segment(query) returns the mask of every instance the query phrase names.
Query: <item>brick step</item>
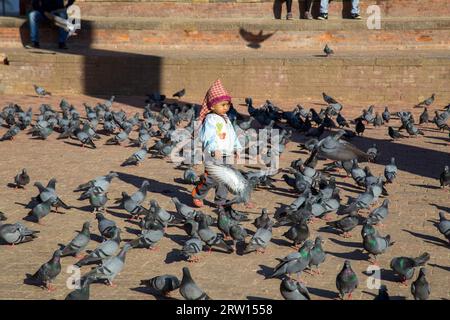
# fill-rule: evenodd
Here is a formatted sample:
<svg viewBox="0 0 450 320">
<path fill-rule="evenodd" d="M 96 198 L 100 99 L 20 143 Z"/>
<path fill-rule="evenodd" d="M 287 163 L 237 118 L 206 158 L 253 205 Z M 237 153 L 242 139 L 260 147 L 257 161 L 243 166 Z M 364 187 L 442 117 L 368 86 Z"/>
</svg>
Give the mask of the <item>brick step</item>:
<svg viewBox="0 0 450 320">
<path fill-rule="evenodd" d="M 103 16 L 154 17 L 185 17 L 208 18 L 220 17 L 263 18 L 286 17 L 286 8 L 285 4 L 277 0 L 192 0 L 176 0 L 172 1 L 150 0 L 128 1 L 78 0 L 77 3 L 80 7 L 83 16 Z M 383 16 L 401 17 L 406 16 L 450 16 L 450 2 L 446 0 L 360 0 L 360 11 L 363 16 L 367 16 L 367 8 L 371 5 L 378 5 Z M 347 17 L 351 9 L 351 0 L 335 0 L 330 2 L 329 13 L 330 17 Z M 299 13 L 304 12 L 305 0 L 293 1 L 292 9 L 294 17 L 299 17 Z M 314 0 L 313 15 L 318 16 L 320 0 Z"/>
<path fill-rule="evenodd" d="M 47 50 L 28 50 L 20 48 L 2 50 L 7 57 L 10 65 L 0 65 L 0 94 L 32 94 L 32 83 L 38 83 L 55 94 L 85 94 L 95 96 L 111 95 L 142 96 L 156 90 L 169 95 L 184 87 L 187 101 L 201 101 L 207 88 L 219 76 L 235 97 L 241 99 L 251 95 L 256 99 L 298 99 L 305 102 L 317 100 L 323 90 L 345 103 L 366 103 L 389 104 L 392 100 L 412 104 L 434 92 L 438 98 L 439 105 L 446 105 L 450 100 L 450 57 L 447 51 L 429 50 L 425 51 L 373 52 L 346 52 L 327 58 L 305 52 L 285 51 L 226 51 L 220 50 L 198 51 L 179 51 L 157 50 L 135 53 L 93 49 L 85 50 L 81 49 L 63 53 Z"/>
<path fill-rule="evenodd" d="M 127 50 L 132 51 L 158 48 L 177 49 L 205 49 L 209 48 L 236 49 L 248 49 L 258 47 L 269 50 L 289 49 L 296 50 L 320 50 L 326 42 L 338 50 L 393 50 L 416 49 L 450 49 L 450 17 L 420 17 L 388 18 L 384 19 L 380 30 L 369 30 L 365 21 L 334 19 L 326 21 L 308 21 L 304 20 L 284 21 L 269 19 L 249 19 L 245 20 L 227 18 L 217 19 L 179 19 L 153 18 L 135 18 L 131 20 L 126 18 L 87 17 L 82 21 L 80 34 L 69 39 L 70 46 L 78 48 L 95 48 L 113 50 Z M 29 30 L 24 18 L 0 17 L 0 41 L 4 47 L 18 47 L 29 41 Z M 46 46 L 51 42 L 55 42 L 57 33 L 42 29 L 41 43 Z M 265 41 L 258 43 L 262 37 L 257 35 L 262 29 L 264 34 L 274 34 Z M 242 36 L 241 29 L 246 34 Z"/>
</svg>

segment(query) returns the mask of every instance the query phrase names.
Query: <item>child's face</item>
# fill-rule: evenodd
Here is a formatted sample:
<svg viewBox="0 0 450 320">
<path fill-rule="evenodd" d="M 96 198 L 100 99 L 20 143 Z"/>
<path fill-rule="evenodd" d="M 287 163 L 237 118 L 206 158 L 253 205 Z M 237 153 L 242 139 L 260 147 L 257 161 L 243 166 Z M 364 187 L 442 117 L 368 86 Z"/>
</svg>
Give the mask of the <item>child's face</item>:
<svg viewBox="0 0 450 320">
<path fill-rule="evenodd" d="M 230 107 L 230 103 L 227 101 L 222 101 L 212 106 L 211 110 L 215 113 L 221 115 L 223 115 L 227 113 Z"/>
</svg>

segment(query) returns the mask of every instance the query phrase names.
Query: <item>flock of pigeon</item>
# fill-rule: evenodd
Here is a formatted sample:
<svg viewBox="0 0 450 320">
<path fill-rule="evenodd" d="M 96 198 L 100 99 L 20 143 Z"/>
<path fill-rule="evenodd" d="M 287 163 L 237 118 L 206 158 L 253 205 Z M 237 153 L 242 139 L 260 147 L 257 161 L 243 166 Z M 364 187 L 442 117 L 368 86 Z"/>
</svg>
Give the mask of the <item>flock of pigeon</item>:
<svg viewBox="0 0 450 320">
<path fill-rule="evenodd" d="M 292 242 L 297 251 L 281 259 L 267 278 L 281 278 L 280 293 L 287 300 L 311 300 L 307 287 L 299 277 L 302 272 L 320 273 L 319 266 L 325 262 L 326 254 L 322 247 L 323 240 L 321 236 L 311 239 L 309 223 L 319 219 L 325 220 L 328 227 L 339 230 L 343 237 L 351 237 L 351 231 L 361 224 L 362 244 L 372 263 L 377 264 L 377 258 L 395 244 L 389 235 L 382 235 L 377 229 L 389 216 L 388 185 L 394 183 L 398 171 L 395 158 L 385 167 L 384 176 L 374 176 L 368 166 L 360 167 L 361 162 L 376 162 L 380 152 L 375 144 L 365 152 L 348 141 L 358 135 L 363 135 L 366 125 L 381 126 L 390 123 L 391 117 L 397 117 L 401 123 L 400 128 L 388 127 L 388 135 L 394 140 L 405 138 L 400 132 L 404 130 L 412 137 L 423 134 L 419 126 L 433 122 L 439 130 L 449 130 L 450 105 L 430 119 L 426 109 L 434 102 L 434 95 L 417 106 L 425 106 L 418 125 L 410 111 L 390 113 L 387 106 L 381 115 L 371 106 L 350 123 L 342 114 L 343 105 L 323 92 L 323 99 L 328 105 L 319 112 L 298 105 L 293 111 L 284 111 L 269 101 L 259 107 L 254 107 L 252 98 L 245 99 L 250 117 L 246 118 L 232 107 L 228 115 L 233 124 L 245 132 L 253 128 L 275 128 L 280 130 L 279 146 L 254 144 L 243 136 L 245 148 L 256 148 L 267 167 L 259 171 L 242 171 L 230 166 L 214 164 L 205 164 L 208 174 L 219 182 L 225 184 L 234 197 L 218 208 L 216 218 L 172 198 L 176 211 L 170 212 L 160 206 L 157 201 L 151 199 L 149 208 L 144 206 L 150 182 L 144 181 L 139 189 L 130 195 L 125 192 L 115 202 L 129 214 L 129 218 L 137 220 L 141 230 L 137 238 L 127 242 L 121 248 L 121 230 L 114 221 L 105 217 L 108 189 L 118 174 L 112 171 L 80 185 L 74 192 L 80 192 L 79 200 L 88 200 L 98 222 L 98 230 L 104 239 L 94 249 L 83 255 L 91 239 L 89 222 L 84 223 L 81 231 L 66 245 L 56 250 L 50 260 L 42 265 L 35 273 L 26 275 L 26 283 L 53 290 L 52 281 L 61 273 L 61 258 L 68 256 L 79 257 L 75 266 L 98 265 L 80 277 L 79 288 L 68 294 L 67 299 L 89 299 L 89 288 L 92 283 L 104 281 L 111 286 L 115 278 L 124 269 L 127 250 L 138 248 L 155 249 L 169 227 L 181 227 L 189 237 L 177 252 L 189 262 L 197 262 L 202 251 L 206 250 L 229 254 L 241 250 L 242 254 L 253 252 L 262 253 L 271 242 L 272 228 L 289 227 L 283 236 Z M 142 116 L 138 113 L 129 118 L 123 110 L 113 111 L 114 97 L 93 107 L 86 104 L 84 117 L 67 101 L 62 99 L 57 111 L 47 104 L 42 103 L 36 118 L 31 108 L 25 111 L 17 104 L 7 105 L 0 114 L 0 124 L 9 128 L 0 141 L 10 140 L 23 131 L 40 139 L 46 139 L 54 132 L 58 134 L 58 139 L 75 139 L 83 147 L 95 148 L 104 135 L 108 136 L 105 145 L 120 145 L 128 143 L 138 149 L 124 161 L 123 166 L 139 164 L 153 157 L 166 158 L 179 142 L 191 138 L 200 106 L 177 101 L 168 103 L 164 95 L 154 93 L 149 95 Z M 254 188 L 273 187 L 274 177 L 280 172 L 279 168 L 269 167 L 271 157 L 282 154 L 293 133 L 304 135 L 307 139 L 299 148 L 310 153 L 307 159 L 293 161 L 282 178 L 299 195 L 292 204 L 278 211 L 271 217 L 266 209 L 252 222 L 257 231 L 251 232 L 241 224 L 250 221 L 247 215 L 234 209 L 232 205 L 249 202 Z M 389 265 L 403 283 L 413 278 L 416 267 L 421 267 L 418 277 L 411 285 L 411 293 L 415 299 L 429 299 L 431 285 L 427 282 L 425 265 L 431 255 L 425 252 L 416 257 L 400 256 L 392 259 Z M 174 275 L 163 275 L 141 281 L 140 285 L 152 288 L 162 295 L 169 295 L 172 290 L 178 290 L 186 300 L 211 299 L 194 281 L 188 268 L 184 267 L 181 281 Z M 46 186 L 39 182 L 34 182 L 39 194 L 29 202 L 30 212 L 25 219 L 40 223 L 53 209 L 72 209 L 56 193 L 56 179 L 51 178 Z M 0 223 L 0 243 L 13 246 L 38 239 L 39 232 L 18 223 Z M 336 275 L 336 287 L 342 299 L 349 297 L 358 286 L 358 278 L 349 261 L 345 259 L 342 270 Z M 363 192 L 347 204 L 342 203 L 335 177 L 329 173 L 342 169 Z M 203 179 L 194 172 L 191 162 L 186 161 L 179 164 L 184 170 L 182 180 L 187 184 L 197 184 Z M 436 229 L 450 242 L 450 222 L 441 211 Z M 14 179 L 15 188 L 23 188 L 32 181 L 24 168 Z M 442 189 L 450 185 L 450 168 L 446 165 L 439 179 Z M 381 286 L 377 299 L 389 299 L 386 286 Z M 333 160 L 320 170 L 316 168 L 319 159 Z M 36 93 L 40 96 L 51 95 L 45 89 L 35 86 Z M 183 135 L 176 130 L 183 122 L 187 123 Z M 334 212 L 344 217 L 331 222 L 330 216 Z M 138 130 L 138 139 L 132 139 L 129 135 L 134 130 Z M 184 89 L 173 95 L 179 98 L 186 94 Z M 146 147 L 153 137 L 156 141 L 151 148 Z M 382 205 L 375 207 L 380 197 L 384 198 Z M 0 212 L 0 220 L 7 220 L 6 215 Z M 212 230 L 211 226 L 216 226 L 221 233 Z M 355 131 L 349 128 L 354 123 Z"/>
</svg>

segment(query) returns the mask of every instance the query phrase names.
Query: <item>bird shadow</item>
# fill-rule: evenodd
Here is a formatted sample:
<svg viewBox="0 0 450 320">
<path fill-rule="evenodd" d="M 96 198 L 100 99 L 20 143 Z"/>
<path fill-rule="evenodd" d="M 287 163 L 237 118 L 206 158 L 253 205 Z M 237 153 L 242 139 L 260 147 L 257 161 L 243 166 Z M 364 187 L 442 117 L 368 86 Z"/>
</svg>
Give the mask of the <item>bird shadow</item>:
<svg viewBox="0 0 450 320">
<path fill-rule="evenodd" d="M 406 300 L 406 297 L 402 296 L 389 296 L 390 300 Z M 375 298 L 375 297 L 379 296 L 377 294 L 370 292 L 366 291 L 362 291 L 362 293 L 366 294 Z"/>
<path fill-rule="evenodd" d="M 420 184 L 411 184 L 411 186 L 419 187 L 423 188 L 434 189 L 432 190 L 441 189 L 439 188 L 441 187 L 432 185 Z"/>
<path fill-rule="evenodd" d="M 443 266 L 436 264 L 429 263 L 428 265 L 432 267 L 436 267 L 446 271 L 449 272 L 450 272 L 450 266 Z"/>
<path fill-rule="evenodd" d="M 176 298 L 163 296 L 161 295 L 155 290 L 151 288 L 143 287 L 137 287 L 133 288 L 130 288 L 130 290 L 141 293 L 149 294 L 154 296 L 156 300 L 177 300 Z"/>
<path fill-rule="evenodd" d="M 191 184 L 186 182 L 181 178 L 174 178 L 174 182 L 181 184 L 187 185 L 191 185 Z"/>
<path fill-rule="evenodd" d="M 273 243 L 279 246 L 291 247 L 292 246 L 292 242 L 288 242 L 287 240 L 281 239 L 272 238 L 271 241 Z"/>
<path fill-rule="evenodd" d="M 170 239 L 172 241 L 178 244 L 179 245 L 183 246 L 186 241 L 189 240 L 190 237 L 186 235 L 174 235 L 166 234 L 166 237 Z"/>
<path fill-rule="evenodd" d="M 115 211 L 110 210 L 111 207 L 109 208 L 105 211 L 115 217 L 124 219 L 128 219 L 130 218 L 130 214 L 127 214 Z"/>
<path fill-rule="evenodd" d="M 185 260 L 182 254 L 181 255 L 181 250 L 177 249 L 171 249 L 173 250 L 168 252 L 164 261 L 167 264 L 183 261 Z"/>
<path fill-rule="evenodd" d="M 260 270 L 257 271 L 257 274 L 262 275 L 266 278 L 270 276 L 273 273 L 274 269 L 274 268 L 267 266 L 263 265 L 259 265 L 260 269 Z"/>
<path fill-rule="evenodd" d="M 428 243 L 435 244 L 433 245 L 438 245 L 446 247 L 448 246 L 447 242 L 441 239 L 434 236 L 424 234 L 411 231 L 406 229 L 402 229 L 402 231 L 406 232 L 418 238 L 420 238 L 424 240 L 428 240 Z"/>
<path fill-rule="evenodd" d="M 317 231 L 327 233 L 338 235 L 342 234 L 336 229 L 330 226 L 322 226 L 324 227 L 320 227 Z"/>
<path fill-rule="evenodd" d="M 363 261 L 368 259 L 368 255 L 362 252 L 362 250 L 358 249 L 356 249 L 350 252 L 346 252 L 342 253 L 334 252 L 327 251 L 326 253 L 336 257 L 348 260 Z"/>
<path fill-rule="evenodd" d="M 136 235 L 140 235 L 141 231 L 141 230 L 133 228 L 127 227 L 124 228 L 126 232 L 132 234 Z"/>
<path fill-rule="evenodd" d="M 8 183 L 7 186 L 9 188 L 17 189 L 15 188 L 19 187 L 20 189 L 24 189 L 23 187 L 19 186 L 14 183 Z"/>
<path fill-rule="evenodd" d="M 68 141 L 64 141 L 64 143 L 69 145 L 76 146 L 81 148 L 81 144 Z M 89 146 L 85 145 L 85 147 L 83 148 L 88 149 L 96 149 L 96 148 Z"/>
<path fill-rule="evenodd" d="M 432 203 L 429 203 L 430 205 L 435 206 L 438 210 L 445 211 L 449 213 L 450 213 L 450 207 L 443 206 Z"/>
<path fill-rule="evenodd" d="M 92 213 L 93 209 L 93 207 L 89 205 L 85 205 L 87 206 L 77 207 L 74 206 L 71 208 L 75 209 L 85 212 Z"/>
<path fill-rule="evenodd" d="M 176 197 L 183 203 L 187 203 L 191 199 L 191 195 L 189 191 L 185 187 L 181 187 L 178 185 L 173 185 L 158 181 L 150 178 L 146 178 L 122 172 L 117 172 L 119 179 L 138 188 L 140 188 L 142 184 L 145 180 L 149 182 L 149 192 L 159 193 L 162 194 L 166 194 L 170 197 Z"/>
<path fill-rule="evenodd" d="M 90 239 L 93 241 L 100 243 L 102 243 L 104 239 L 103 238 L 102 236 L 95 234 L 91 233 L 90 235 Z"/>
<path fill-rule="evenodd" d="M 390 282 L 397 283 L 399 282 L 399 277 L 397 277 L 394 271 L 390 269 L 386 269 L 382 268 L 380 270 L 380 278 L 381 280 Z M 362 273 L 367 276 L 373 276 L 375 272 L 375 271 L 372 272 L 364 271 Z"/>
<path fill-rule="evenodd" d="M 317 288 L 310 287 L 308 290 L 310 294 L 325 298 L 332 299 L 334 299 L 339 298 L 339 294 L 336 292 L 331 291 L 329 290 Z"/>
<path fill-rule="evenodd" d="M 253 296 L 247 296 L 246 298 L 249 300 L 275 300 L 273 299 L 263 297 Z"/>
<path fill-rule="evenodd" d="M 363 247 L 361 243 L 359 242 L 350 242 L 342 241 L 337 239 L 331 238 L 329 238 L 330 241 L 343 246 L 357 248 L 361 248 Z"/>
</svg>

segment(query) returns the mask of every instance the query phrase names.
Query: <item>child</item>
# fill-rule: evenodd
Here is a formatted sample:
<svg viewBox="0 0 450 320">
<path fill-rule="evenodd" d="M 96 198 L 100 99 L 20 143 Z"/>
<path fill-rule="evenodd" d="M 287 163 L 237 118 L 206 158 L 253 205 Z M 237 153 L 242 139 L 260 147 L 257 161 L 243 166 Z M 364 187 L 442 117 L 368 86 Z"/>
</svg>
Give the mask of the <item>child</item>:
<svg viewBox="0 0 450 320">
<path fill-rule="evenodd" d="M 219 79 L 214 82 L 207 92 L 203 102 L 199 117 L 201 123 L 200 134 L 200 139 L 202 143 L 205 154 L 206 161 L 213 161 L 219 163 L 223 163 L 224 158 L 227 158 L 233 155 L 238 158 L 238 150 L 242 149 L 233 126 L 226 113 L 230 110 L 231 97 L 224 87 Z M 216 183 L 216 181 L 209 177 L 207 172 L 205 171 L 203 180 L 192 190 L 193 204 L 198 207 L 203 206 L 203 200 L 210 189 L 215 187 L 215 203 L 222 206 L 226 200 L 227 194 L 227 189 L 225 185 Z"/>
</svg>

